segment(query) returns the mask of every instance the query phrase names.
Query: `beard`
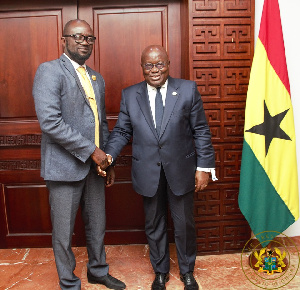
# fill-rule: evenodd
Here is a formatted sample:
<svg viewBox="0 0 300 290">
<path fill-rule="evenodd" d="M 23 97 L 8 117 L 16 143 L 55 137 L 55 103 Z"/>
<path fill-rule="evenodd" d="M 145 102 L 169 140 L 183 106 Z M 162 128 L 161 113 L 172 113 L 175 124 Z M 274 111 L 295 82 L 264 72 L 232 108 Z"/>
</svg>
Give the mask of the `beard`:
<svg viewBox="0 0 300 290">
<path fill-rule="evenodd" d="M 80 64 L 80 63 L 84 63 L 87 59 L 89 59 L 90 56 L 92 52 L 92 48 L 87 54 L 83 55 L 82 55 L 76 52 L 70 50 L 68 44 L 66 45 L 66 49 L 71 59 Z"/>
</svg>

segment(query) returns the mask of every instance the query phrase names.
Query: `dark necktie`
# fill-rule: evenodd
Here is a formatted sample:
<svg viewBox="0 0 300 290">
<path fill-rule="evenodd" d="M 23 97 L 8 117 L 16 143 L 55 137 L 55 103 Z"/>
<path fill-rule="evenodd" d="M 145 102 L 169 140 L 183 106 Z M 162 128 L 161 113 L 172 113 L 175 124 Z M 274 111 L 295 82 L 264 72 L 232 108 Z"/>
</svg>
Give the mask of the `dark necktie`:
<svg viewBox="0 0 300 290">
<path fill-rule="evenodd" d="M 160 92 L 160 87 L 157 87 L 157 92 L 155 100 L 155 116 L 156 126 L 156 130 L 158 134 L 159 136 L 160 134 L 161 124 L 162 122 L 164 110 L 162 98 L 162 96 Z"/>
</svg>

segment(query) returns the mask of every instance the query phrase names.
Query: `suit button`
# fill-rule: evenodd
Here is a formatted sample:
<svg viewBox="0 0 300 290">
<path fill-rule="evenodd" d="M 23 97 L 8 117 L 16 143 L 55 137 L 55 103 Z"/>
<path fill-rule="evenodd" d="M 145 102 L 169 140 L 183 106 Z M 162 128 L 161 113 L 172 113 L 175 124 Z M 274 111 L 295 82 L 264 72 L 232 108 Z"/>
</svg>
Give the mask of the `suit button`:
<svg viewBox="0 0 300 290">
<path fill-rule="evenodd" d="M 159 162 L 156 164 L 159 166 L 161 166 L 161 163 Z"/>
</svg>

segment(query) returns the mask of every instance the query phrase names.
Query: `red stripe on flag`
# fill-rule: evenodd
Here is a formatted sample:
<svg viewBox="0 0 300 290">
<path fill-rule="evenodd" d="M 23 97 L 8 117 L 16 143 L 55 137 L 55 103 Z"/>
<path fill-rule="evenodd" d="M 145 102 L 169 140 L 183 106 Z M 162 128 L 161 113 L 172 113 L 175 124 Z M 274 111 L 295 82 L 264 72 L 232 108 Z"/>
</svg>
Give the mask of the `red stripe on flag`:
<svg viewBox="0 0 300 290">
<path fill-rule="evenodd" d="M 285 54 L 285 50 L 282 29 L 281 22 L 279 5 L 277 0 L 265 0 L 262 15 L 259 34 L 259 38 L 264 46 L 266 50 L 269 60 L 275 71 L 290 94 L 290 87 L 287 69 Z"/>
</svg>

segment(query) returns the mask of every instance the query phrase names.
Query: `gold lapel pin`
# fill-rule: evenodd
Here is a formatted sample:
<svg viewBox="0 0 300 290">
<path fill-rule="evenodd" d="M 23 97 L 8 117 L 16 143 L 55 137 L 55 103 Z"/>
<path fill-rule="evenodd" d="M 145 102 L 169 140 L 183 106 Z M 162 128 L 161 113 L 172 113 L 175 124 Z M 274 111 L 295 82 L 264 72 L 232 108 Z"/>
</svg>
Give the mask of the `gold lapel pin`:
<svg viewBox="0 0 300 290">
<path fill-rule="evenodd" d="M 94 75 L 92 75 L 92 80 L 95 81 L 96 81 L 96 76 Z"/>
</svg>

